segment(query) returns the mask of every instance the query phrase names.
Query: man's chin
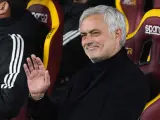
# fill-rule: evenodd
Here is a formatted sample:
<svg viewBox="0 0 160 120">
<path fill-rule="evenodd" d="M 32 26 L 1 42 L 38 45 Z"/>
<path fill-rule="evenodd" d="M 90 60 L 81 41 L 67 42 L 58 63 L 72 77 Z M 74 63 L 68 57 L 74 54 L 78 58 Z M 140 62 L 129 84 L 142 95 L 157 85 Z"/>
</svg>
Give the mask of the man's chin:
<svg viewBox="0 0 160 120">
<path fill-rule="evenodd" d="M 90 61 L 91 59 L 92 63 L 95 63 L 101 61 L 101 58 L 99 57 L 90 57 Z"/>
</svg>

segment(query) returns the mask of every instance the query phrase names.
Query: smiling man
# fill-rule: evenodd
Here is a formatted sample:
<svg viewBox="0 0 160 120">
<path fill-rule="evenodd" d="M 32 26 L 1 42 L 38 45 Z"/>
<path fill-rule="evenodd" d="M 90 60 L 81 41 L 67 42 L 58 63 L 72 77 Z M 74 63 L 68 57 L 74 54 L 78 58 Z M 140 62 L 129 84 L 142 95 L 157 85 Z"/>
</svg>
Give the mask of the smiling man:
<svg viewBox="0 0 160 120">
<path fill-rule="evenodd" d="M 122 29 L 118 28 L 115 31 L 115 33 L 111 33 L 108 28 L 109 28 L 108 24 L 107 26 L 104 20 L 104 15 L 102 14 L 94 14 L 96 15 L 88 16 L 86 19 L 82 18 L 83 19 L 84 19 L 82 23 L 80 23 L 80 28 L 82 39 L 82 45 L 87 56 L 94 62 L 96 62 L 104 60 L 109 58 L 113 56 L 119 51 L 122 46 L 121 47 L 120 42 L 122 34 Z M 123 34 L 125 34 L 124 32 Z"/>
<path fill-rule="evenodd" d="M 93 63 L 75 74 L 70 82 L 68 89 L 65 96 L 59 101 L 55 103 L 50 101 L 46 96 L 42 98 L 46 91 L 49 85 L 49 75 L 44 68 L 43 64 L 39 58 L 32 56 L 33 64 L 28 57 L 28 68 L 26 64 L 24 67 L 28 80 L 28 85 L 31 96 L 34 101 L 32 101 L 32 105 L 40 105 L 36 111 L 34 108 L 34 112 L 30 113 L 34 120 L 45 120 L 43 119 L 52 120 L 137 120 L 143 110 L 148 98 L 148 87 L 144 75 L 136 65 L 128 58 L 127 53 L 124 47 L 126 35 L 126 31 L 125 20 L 124 16 L 117 10 L 112 7 L 108 6 L 101 5 L 96 7 L 90 8 L 84 11 L 80 19 L 79 25 L 82 38 L 82 45 L 86 54 Z"/>
</svg>

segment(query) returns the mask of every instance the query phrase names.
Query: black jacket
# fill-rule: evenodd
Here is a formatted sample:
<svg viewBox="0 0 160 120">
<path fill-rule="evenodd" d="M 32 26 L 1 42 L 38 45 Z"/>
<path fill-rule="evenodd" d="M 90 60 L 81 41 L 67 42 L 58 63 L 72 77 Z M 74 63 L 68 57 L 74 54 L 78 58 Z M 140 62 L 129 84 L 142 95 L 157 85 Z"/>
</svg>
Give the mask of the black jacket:
<svg viewBox="0 0 160 120">
<path fill-rule="evenodd" d="M 45 39 L 45 37 L 49 29 L 39 23 L 28 11 L 20 11 L 16 13 L 18 14 L 12 14 L 12 16 L 8 18 L 0 19 L 0 72 L 0 120 L 4 119 L 5 118 L 11 118 L 16 116 L 22 106 L 26 101 L 28 97 L 28 90 L 26 77 L 25 73 L 23 69 L 23 65 L 25 62 L 26 58 L 30 56 L 32 54 L 34 54 L 42 56 L 43 47 L 43 43 Z"/>
<path fill-rule="evenodd" d="M 76 73 L 71 80 L 68 90 L 62 98 L 56 102 L 50 100 L 46 97 L 42 100 L 36 103 L 32 101 L 31 106 L 39 110 L 34 110 L 30 111 L 35 120 L 45 120 L 43 119 L 50 120 L 137 120 L 141 113 L 147 101 L 149 96 L 149 92 L 147 83 L 144 75 L 137 66 L 132 63 L 132 62 L 127 56 L 126 50 L 121 49 L 121 51 L 111 58 L 94 64 L 91 64 L 86 68 Z"/>
</svg>

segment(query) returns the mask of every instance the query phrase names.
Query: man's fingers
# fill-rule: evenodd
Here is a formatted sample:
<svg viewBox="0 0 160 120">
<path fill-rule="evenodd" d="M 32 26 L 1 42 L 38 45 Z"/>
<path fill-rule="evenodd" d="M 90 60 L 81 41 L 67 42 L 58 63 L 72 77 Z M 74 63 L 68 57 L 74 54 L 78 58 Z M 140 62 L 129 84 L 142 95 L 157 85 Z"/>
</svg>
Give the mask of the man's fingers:
<svg viewBox="0 0 160 120">
<path fill-rule="evenodd" d="M 43 63 L 39 57 L 36 57 L 36 60 L 40 70 L 45 70 L 44 64 Z"/>
<path fill-rule="evenodd" d="M 30 58 L 27 58 L 27 61 L 28 67 L 31 73 L 34 69 L 32 62 Z"/>
<path fill-rule="evenodd" d="M 27 65 L 25 63 L 23 66 L 26 76 L 29 77 L 30 76 L 30 72 Z"/>
<path fill-rule="evenodd" d="M 48 70 L 46 70 L 45 73 L 45 82 L 47 86 L 50 86 L 50 76 Z"/>
<path fill-rule="evenodd" d="M 33 53 L 31 56 L 33 63 L 33 67 L 34 65 L 35 70 L 38 70 L 39 67 L 37 63 L 36 57 Z"/>
</svg>

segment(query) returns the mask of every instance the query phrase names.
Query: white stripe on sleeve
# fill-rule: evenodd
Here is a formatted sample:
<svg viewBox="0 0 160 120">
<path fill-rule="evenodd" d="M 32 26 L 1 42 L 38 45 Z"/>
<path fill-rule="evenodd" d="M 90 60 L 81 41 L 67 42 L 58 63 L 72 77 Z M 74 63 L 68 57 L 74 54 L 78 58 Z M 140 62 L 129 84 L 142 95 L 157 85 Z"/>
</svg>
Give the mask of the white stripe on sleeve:
<svg viewBox="0 0 160 120">
<path fill-rule="evenodd" d="M 10 35 L 13 41 L 13 46 L 11 59 L 9 67 L 9 73 L 5 75 L 7 76 L 4 77 L 4 84 L 1 85 L 1 88 L 10 88 L 14 87 L 14 84 L 16 80 L 17 76 L 18 75 L 20 71 L 20 67 L 22 63 L 22 61 L 24 50 L 24 41 L 22 37 L 20 35 L 16 34 L 11 34 L 13 35 Z"/>
</svg>

